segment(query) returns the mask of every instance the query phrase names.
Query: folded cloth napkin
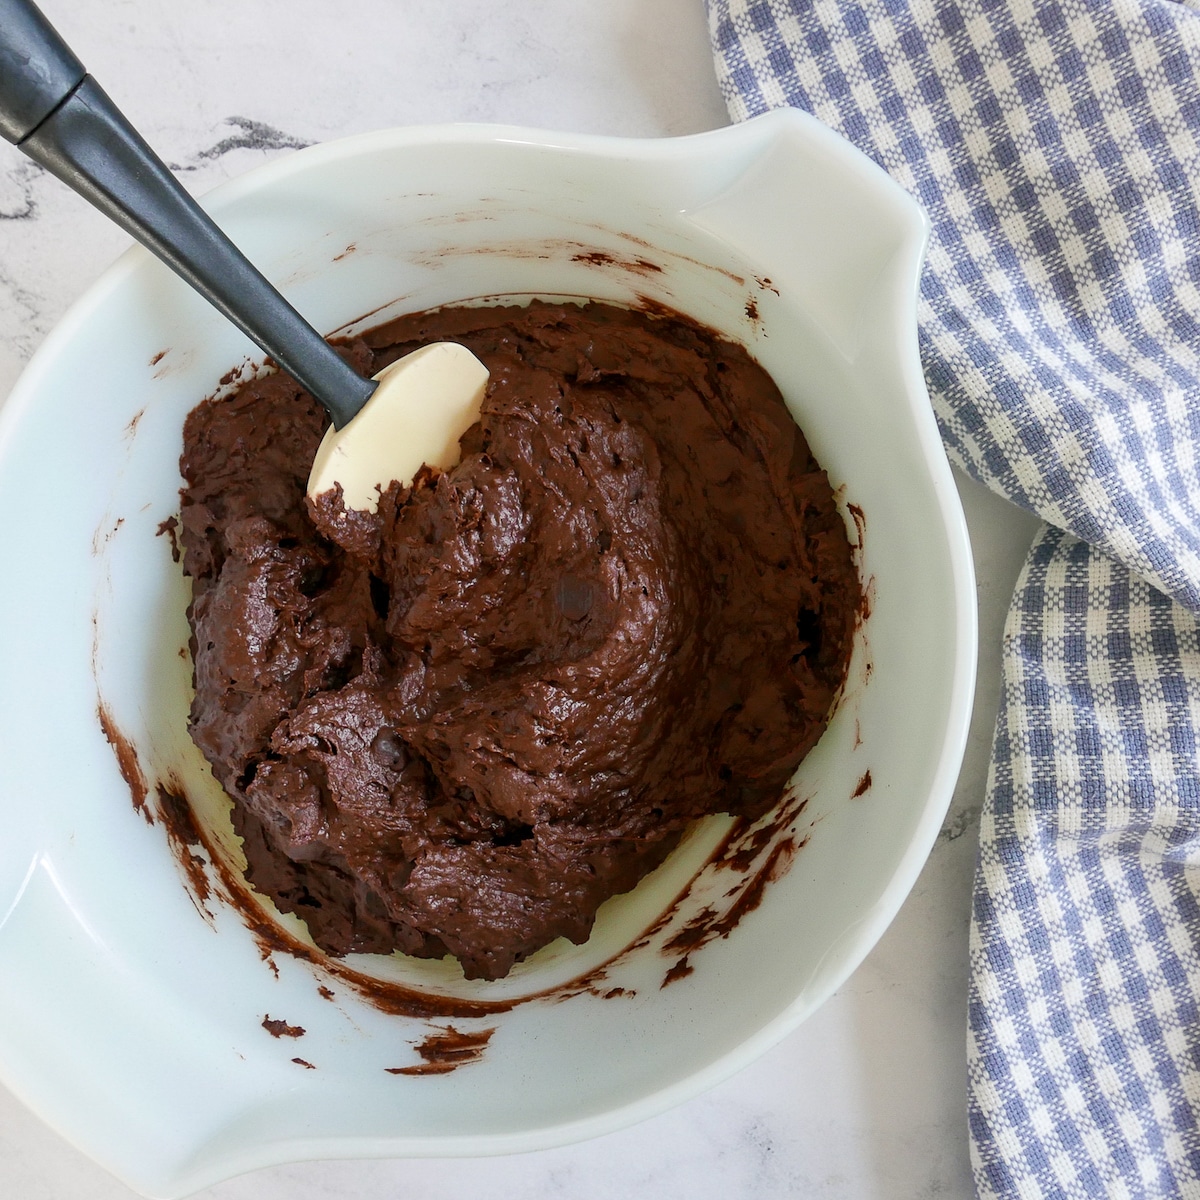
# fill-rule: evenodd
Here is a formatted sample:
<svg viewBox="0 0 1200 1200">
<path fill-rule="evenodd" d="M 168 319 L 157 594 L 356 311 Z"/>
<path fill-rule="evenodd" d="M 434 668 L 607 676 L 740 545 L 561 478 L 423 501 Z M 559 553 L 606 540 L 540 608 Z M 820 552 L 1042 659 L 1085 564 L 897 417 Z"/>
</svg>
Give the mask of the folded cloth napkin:
<svg viewBox="0 0 1200 1200">
<path fill-rule="evenodd" d="M 1200 635 L 1200 10 L 1171 0 L 707 0 L 718 77 L 735 120 L 787 103 L 807 109 L 867 152 L 926 207 L 933 234 L 920 289 L 920 347 L 933 405 L 951 461 L 1046 521 L 1020 577 L 1004 636 L 1004 688 L 984 811 L 973 908 L 968 1043 L 969 1134 L 980 1197 L 1200 1197 Z"/>
</svg>

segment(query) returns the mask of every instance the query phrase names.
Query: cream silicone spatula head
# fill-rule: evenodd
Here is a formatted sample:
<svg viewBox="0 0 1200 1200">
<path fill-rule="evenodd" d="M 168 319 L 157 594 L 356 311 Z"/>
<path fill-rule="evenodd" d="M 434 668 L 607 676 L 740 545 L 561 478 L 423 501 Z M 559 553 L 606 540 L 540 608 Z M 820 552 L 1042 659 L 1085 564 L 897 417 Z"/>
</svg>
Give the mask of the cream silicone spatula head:
<svg viewBox="0 0 1200 1200">
<path fill-rule="evenodd" d="M 444 468 L 458 460 L 458 440 L 477 418 L 490 373 L 468 349 L 452 341 L 428 344 L 389 365 L 374 377 L 379 386 L 355 419 L 340 429 L 330 426 L 315 456 L 308 484 L 308 494 L 315 497 L 341 484 L 343 504 L 349 508 L 375 512 L 381 490 L 394 479 L 408 484 L 423 464 Z"/>
<path fill-rule="evenodd" d="M 0 134 L 105 213 L 203 295 L 304 386 L 328 410 L 334 427 L 326 442 L 337 450 L 318 456 L 322 471 L 309 482 L 312 496 L 341 483 L 346 503 L 374 509 L 374 497 L 393 480 L 408 483 L 424 461 L 444 468 L 455 459 L 454 445 L 476 416 L 487 371 L 462 346 L 444 357 L 444 370 L 388 368 L 373 381 L 360 377 L 217 228 L 84 69 L 81 63 L 31 0 L 0 0 Z M 453 428 L 452 448 L 437 462 L 414 456 L 425 451 L 407 433 L 427 423 L 439 431 Z"/>
</svg>

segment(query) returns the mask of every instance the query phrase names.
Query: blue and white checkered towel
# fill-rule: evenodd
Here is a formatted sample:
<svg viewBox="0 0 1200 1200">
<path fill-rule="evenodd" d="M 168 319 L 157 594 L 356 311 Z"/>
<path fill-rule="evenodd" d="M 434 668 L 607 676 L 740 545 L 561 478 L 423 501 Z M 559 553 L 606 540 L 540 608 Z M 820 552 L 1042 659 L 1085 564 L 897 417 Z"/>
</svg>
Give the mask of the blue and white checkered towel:
<svg viewBox="0 0 1200 1200">
<path fill-rule="evenodd" d="M 968 1044 L 970 1135 L 980 1197 L 1200 1197 L 1200 409 L 1200 0 L 707 0 L 720 81 L 735 120 L 787 103 L 807 109 L 868 153 L 925 205 L 934 229 L 920 297 L 921 351 L 935 410 L 952 461 L 1049 523 L 1032 548 L 1015 594 L 1004 639 L 1004 689 L 983 820 L 973 913 Z"/>
</svg>

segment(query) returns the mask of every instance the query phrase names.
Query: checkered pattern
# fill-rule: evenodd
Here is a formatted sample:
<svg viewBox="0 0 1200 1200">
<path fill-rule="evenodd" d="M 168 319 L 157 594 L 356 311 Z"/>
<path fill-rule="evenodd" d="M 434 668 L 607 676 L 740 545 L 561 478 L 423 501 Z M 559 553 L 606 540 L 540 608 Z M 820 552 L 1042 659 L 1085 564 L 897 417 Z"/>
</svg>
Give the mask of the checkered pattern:
<svg viewBox="0 0 1200 1200">
<path fill-rule="evenodd" d="M 925 205 L 934 229 L 919 299 L 921 350 L 934 407 L 951 460 L 1051 524 L 1033 548 L 1013 604 L 1005 645 L 1005 690 L 983 823 L 973 919 L 969 1057 L 972 1154 L 981 1197 L 1200 1197 L 1200 777 L 1196 744 L 1200 715 L 1200 145 L 1200 0 L 707 0 L 719 79 L 735 119 L 788 103 L 808 109 L 874 158 Z"/>
<path fill-rule="evenodd" d="M 1200 726 L 1200 626 L 1195 615 L 1102 553 L 1060 530 L 1047 528 L 1036 541 L 1017 587 L 1004 636 L 1004 687 L 983 824 L 971 945 L 972 982 L 969 1008 L 970 1120 L 978 1189 L 983 1196 L 1094 1197 L 1200 1196 L 1200 777 L 1196 731 Z"/>
</svg>

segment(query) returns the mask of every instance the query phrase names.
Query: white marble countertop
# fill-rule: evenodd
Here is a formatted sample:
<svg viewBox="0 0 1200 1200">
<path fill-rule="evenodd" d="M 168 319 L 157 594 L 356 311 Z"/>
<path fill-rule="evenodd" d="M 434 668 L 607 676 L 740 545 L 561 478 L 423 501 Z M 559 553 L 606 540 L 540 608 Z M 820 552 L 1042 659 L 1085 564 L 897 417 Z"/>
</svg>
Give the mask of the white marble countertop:
<svg viewBox="0 0 1200 1200">
<path fill-rule="evenodd" d="M 706 1094 L 638 1126 L 577 1146 L 500 1159 L 333 1162 L 288 1165 L 230 1181 L 201 1193 L 199 1200 L 333 1200 L 399 1196 L 433 1200 L 597 1200 L 644 1195 L 666 1200 L 803 1197 L 857 1200 L 971 1196 L 965 1109 L 965 1034 L 968 920 L 977 831 L 999 686 L 999 643 L 1007 602 L 1037 521 L 960 476 L 978 577 L 981 649 L 975 713 L 966 760 L 950 814 L 924 872 L 892 927 L 851 980 L 811 1020 L 753 1065 Z M 197 194 L 296 146 L 392 125 L 468 120 L 634 136 L 683 135 L 727 123 L 709 53 L 703 0 L 519 0 L 343 0 L 212 0 L 172 6 L 149 0 L 43 0 L 42 8 L 129 117 Z M 0 396 L 7 394 L 27 358 L 69 305 L 126 245 L 125 237 L 64 188 L 0 143 Z M 17 1200 L 129 1200 L 135 1194 L 80 1155 L 0 1088 L 0 1196 Z"/>
</svg>

